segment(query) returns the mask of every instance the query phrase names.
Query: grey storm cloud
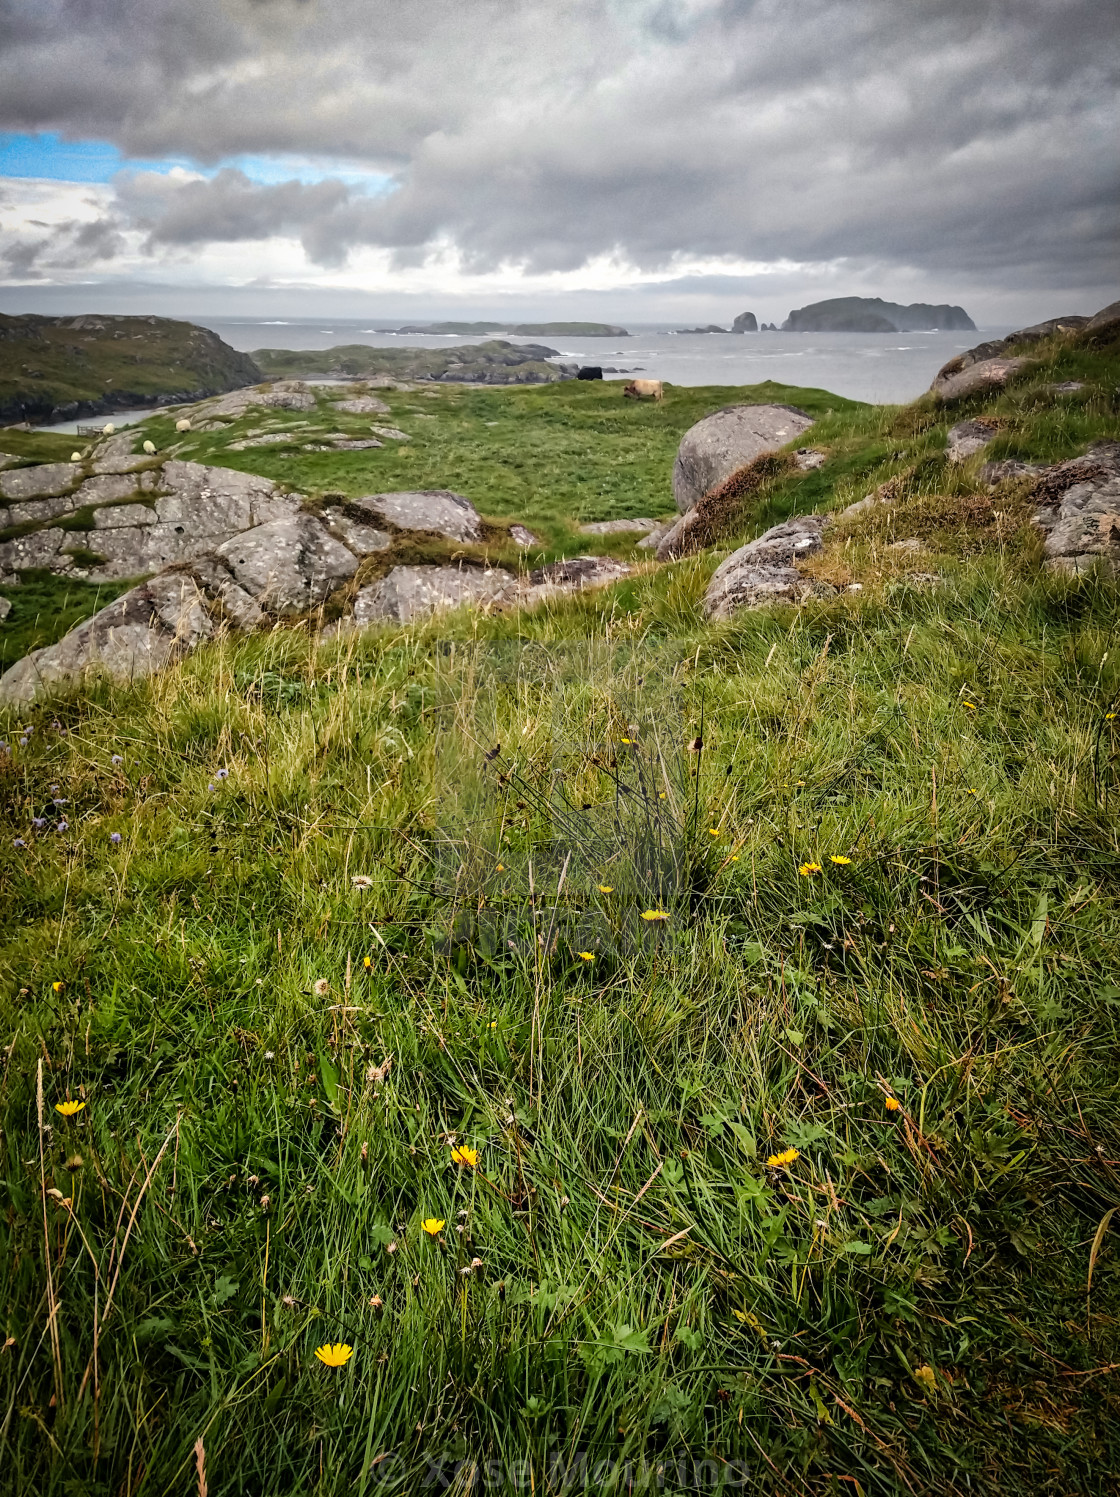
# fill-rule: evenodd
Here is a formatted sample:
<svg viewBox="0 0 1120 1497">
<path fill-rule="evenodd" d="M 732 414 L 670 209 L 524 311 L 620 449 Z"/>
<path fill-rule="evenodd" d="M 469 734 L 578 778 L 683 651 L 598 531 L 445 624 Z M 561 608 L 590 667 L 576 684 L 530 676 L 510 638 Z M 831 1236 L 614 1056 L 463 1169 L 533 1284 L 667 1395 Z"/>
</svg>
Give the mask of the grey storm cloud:
<svg viewBox="0 0 1120 1497">
<path fill-rule="evenodd" d="M 1108 285 L 1116 276 L 1120 45 L 1116 10 L 1100 0 L 559 0 L 538 4 L 487 0 L 71 0 L 0 0 L 0 127 L 110 139 L 131 157 L 188 156 L 206 167 L 246 153 L 289 153 L 321 164 L 328 181 L 260 184 L 229 168 L 201 182 L 122 176 L 107 234 L 121 221 L 144 230 L 151 248 L 294 234 L 314 262 L 335 266 L 360 245 L 383 246 L 408 263 L 433 244 L 455 244 L 468 268 L 513 263 L 534 270 L 570 269 L 609 252 L 650 271 L 696 256 L 813 262 L 850 258 L 1021 284 Z M 328 174 L 344 165 L 384 175 L 389 190 L 372 194 Z"/>
</svg>

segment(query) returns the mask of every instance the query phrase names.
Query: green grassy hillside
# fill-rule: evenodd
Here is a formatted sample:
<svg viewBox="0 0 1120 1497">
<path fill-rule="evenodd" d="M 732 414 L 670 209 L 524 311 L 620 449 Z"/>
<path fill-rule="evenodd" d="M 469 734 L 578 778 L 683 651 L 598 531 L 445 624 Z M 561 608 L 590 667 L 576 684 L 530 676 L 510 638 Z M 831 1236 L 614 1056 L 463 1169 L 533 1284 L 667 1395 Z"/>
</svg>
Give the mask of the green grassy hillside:
<svg viewBox="0 0 1120 1497">
<path fill-rule="evenodd" d="M 614 1490 L 996 1494 L 1105 1492 L 1117 1481 L 1120 930 L 1120 594 L 1113 580 L 1049 576 L 1028 539 L 1024 485 L 986 490 L 975 459 L 952 469 L 943 457 L 948 422 L 981 412 L 1002 424 L 990 455 L 1061 459 L 1116 431 L 1116 354 L 1057 340 L 1027 380 L 961 410 L 869 408 L 799 391 L 829 462 L 805 476 L 778 471 L 726 518 L 726 546 L 795 508 L 839 507 L 890 480 L 933 547 L 915 581 L 869 523 L 820 562 L 864 583 L 864 592 L 704 625 L 699 606 L 720 550 L 638 573 L 612 589 L 506 617 L 461 614 L 317 644 L 302 627 L 213 644 L 140 687 L 96 686 L 6 724 L 0 760 L 0 1167 L 7 1203 L 0 1225 L 0 1443 L 11 1488 L 40 1493 L 196 1492 L 199 1442 L 211 1492 L 322 1493 Z M 485 513 L 560 528 L 569 518 L 665 512 L 670 456 L 683 425 L 742 392 L 668 392 L 663 408 L 611 405 L 605 389 L 438 392 L 432 434 L 385 458 L 416 482 L 462 487 Z M 368 454 L 322 454 L 332 485 L 367 482 L 344 465 Z M 353 1348 L 341 1369 L 316 1359 L 327 1342 Z M 272 474 L 275 449 L 230 454 Z"/>
<path fill-rule="evenodd" d="M 174 398 L 198 398 L 254 383 L 261 377 L 249 355 L 235 351 L 209 330 L 185 322 L 151 316 L 89 315 L 70 317 L 0 315 L 0 421 L 68 419 L 76 415 L 102 413 Z"/>
</svg>

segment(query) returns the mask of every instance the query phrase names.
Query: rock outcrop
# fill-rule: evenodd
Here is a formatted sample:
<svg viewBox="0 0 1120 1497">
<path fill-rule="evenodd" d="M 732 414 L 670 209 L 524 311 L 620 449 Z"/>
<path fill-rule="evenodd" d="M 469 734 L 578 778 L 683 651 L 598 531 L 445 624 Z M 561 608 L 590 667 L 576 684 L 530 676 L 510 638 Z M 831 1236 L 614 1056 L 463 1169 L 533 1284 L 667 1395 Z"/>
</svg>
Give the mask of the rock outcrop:
<svg viewBox="0 0 1120 1497">
<path fill-rule="evenodd" d="M 1096 443 L 1084 457 L 1043 469 L 1032 494 L 1040 506 L 1035 516 L 1035 523 L 1045 532 L 1044 551 L 1047 570 L 1078 574 L 1100 566 L 1115 576 L 1120 576 L 1120 442 Z"/>
<path fill-rule="evenodd" d="M 949 462 L 956 464 L 961 462 L 981 451 L 991 443 L 999 428 L 994 422 L 981 420 L 958 422 L 947 433 L 946 455 Z"/>
<path fill-rule="evenodd" d="M 466 543 L 476 543 L 482 539 L 481 520 L 473 505 L 462 495 L 446 490 L 404 491 L 363 496 L 350 502 L 381 521 L 399 530 L 434 532 L 450 540 Z"/>
<path fill-rule="evenodd" d="M 731 329 L 731 333 L 754 333 L 758 331 L 758 325 L 755 315 L 751 312 L 744 312 L 734 319 Z"/>
<path fill-rule="evenodd" d="M 1103 331 L 1109 324 L 1113 309 L 1105 308 L 1092 319 L 1079 315 L 1059 317 L 1016 331 L 1000 339 L 985 341 L 951 359 L 938 372 L 929 390 L 944 400 L 951 400 L 1004 384 L 1030 364 L 1029 356 L 1014 354 L 1010 351 L 1060 334 L 1090 331 L 1100 317 L 1096 331 Z"/>
<path fill-rule="evenodd" d="M 975 323 L 960 306 L 920 304 L 900 305 L 877 298 L 857 297 L 832 298 L 791 312 L 780 330 L 796 332 L 901 332 L 947 330 L 975 330 Z"/>
<path fill-rule="evenodd" d="M 385 620 L 407 623 L 437 611 L 470 603 L 476 605 L 508 604 L 516 601 L 518 594 L 517 578 L 502 569 L 485 569 L 448 566 L 402 566 L 395 568 L 377 582 L 359 590 L 353 604 L 353 623 L 359 626 Z"/>
<path fill-rule="evenodd" d="M 685 433 L 679 446 L 672 477 L 673 496 L 678 510 L 684 513 L 693 508 L 704 494 L 763 453 L 780 448 L 799 436 L 812 425 L 812 417 L 794 407 L 762 404 L 728 406 L 699 421 Z"/>
</svg>

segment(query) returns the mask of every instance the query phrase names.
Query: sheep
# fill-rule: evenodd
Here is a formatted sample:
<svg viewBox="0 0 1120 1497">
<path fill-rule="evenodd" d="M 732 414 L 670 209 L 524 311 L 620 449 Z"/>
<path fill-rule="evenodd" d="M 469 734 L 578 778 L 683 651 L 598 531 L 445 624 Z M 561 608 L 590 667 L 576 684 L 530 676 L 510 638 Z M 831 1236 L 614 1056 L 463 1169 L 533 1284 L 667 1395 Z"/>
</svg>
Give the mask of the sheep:
<svg viewBox="0 0 1120 1497">
<path fill-rule="evenodd" d="M 80 463 L 82 460 L 82 455 L 80 451 L 76 451 L 71 454 L 70 459 L 70 463 Z"/>
<path fill-rule="evenodd" d="M 102 429 L 102 435 L 109 436 L 115 433 L 116 429 L 114 423 L 106 423 Z"/>
<path fill-rule="evenodd" d="M 151 440 L 145 440 L 142 447 L 143 452 L 147 455 L 154 455 L 156 452 L 156 448 L 154 444 Z"/>
<path fill-rule="evenodd" d="M 176 432 L 187 432 L 191 430 L 191 423 L 190 418 L 179 418 L 175 425 Z"/>
</svg>

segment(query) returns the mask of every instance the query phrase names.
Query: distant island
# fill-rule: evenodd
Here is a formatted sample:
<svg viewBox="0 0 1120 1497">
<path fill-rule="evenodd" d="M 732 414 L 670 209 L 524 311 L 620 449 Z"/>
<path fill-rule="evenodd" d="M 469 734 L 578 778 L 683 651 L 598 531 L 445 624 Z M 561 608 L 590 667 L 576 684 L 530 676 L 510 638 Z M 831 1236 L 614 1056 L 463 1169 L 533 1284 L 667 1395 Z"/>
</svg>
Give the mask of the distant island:
<svg viewBox="0 0 1120 1497">
<path fill-rule="evenodd" d="M 382 376 L 407 380 L 430 380 L 492 384 L 548 383 L 575 376 L 578 365 L 547 362 L 558 352 L 549 346 L 534 344 L 512 344 L 504 340 L 489 341 L 443 349 L 407 347 L 384 348 L 361 344 L 337 346 L 323 350 L 259 349 L 251 356 L 266 378 L 368 378 Z"/>
<path fill-rule="evenodd" d="M 735 318 L 730 329 L 717 325 L 709 325 L 690 328 L 683 328 L 675 330 L 678 334 L 738 334 L 753 333 L 758 331 L 758 325 L 755 315 L 750 312 L 744 312 Z"/>
<path fill-rule="evenodd" d="M 497 332 L 503 332 L 517 336 L 571 337 L 630 337 L 629 331 L 621 327 L 594 322 L 579 321 L 519 324 L 480 322 L 443 321 L 424 324 L 408 324 L 394 328 L 377 328 L 378 333 L 404 335 L 451 335 L 474 336 Z"/>
<path fill-rule="evenodd" d="M 976 331 L 975 324 L 962 307 L 918 303 L 905 306 L 884 301 L 880 298 L 848 297 L 827 300 L 792 311 L 781 327 L 781 331 L 802 332 L 905 332 L 951 330 Z"/>
</svg>

